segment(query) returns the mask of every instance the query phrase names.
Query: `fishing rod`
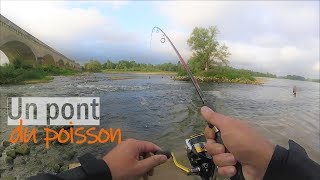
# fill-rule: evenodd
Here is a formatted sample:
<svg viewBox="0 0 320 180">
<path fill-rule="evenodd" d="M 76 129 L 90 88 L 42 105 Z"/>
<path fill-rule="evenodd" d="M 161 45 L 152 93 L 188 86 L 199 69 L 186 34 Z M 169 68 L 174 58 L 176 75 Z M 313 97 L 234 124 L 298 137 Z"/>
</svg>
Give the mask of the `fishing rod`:
<svg viewBox="0 0 320 180">
<path fill-rule="evenodd" d="M 152 38 L 152 33 L 153 33 L 155 29 L 157 33 L 158 32 L 161 31 L 164 37 L 162 37 L 160 41 L 161 43 L 165 43 L 166 38 L 167 39 L 173 48 L 179 59 L 185 70 L 186 70 L 189 77 L 192 81 L 194 86 L 195 87 L 198 94 L 201 99 L 201 100 L 204 106 L 206 104 L 206 100 L 203 94 L 197 81 L 192 74 L 192 71 L 191 73 L 190 69 L 178 51 L 175 46 L 172 42 L 171 40 L 162 29 L 158 27 L 154 27 L 152 30 L 151 36 Z"/>
<path fill-rule="evenodd" d="M 183 66 L 192 82 L 204 106 L 206 106 L 211 107 L 214 111 L 215 109 L 211 106 L 209 106 L 205 97 L 197 81 L 192 74 L 189 67 L 188 66 L 171 40 L 164 31 L 160 28 L 156 26 L 152 29 L 151 35 L 151 39 L 152 39 L 152 35 L 155 30 L 158 34 L 159 30 L 161 32 L 163 37 L 160 40 L 161 43 L 165 43 L 166 40 L 168 40 L 175 52 L 178 57 L 180 62 Z M 200 143 L 192 142 L 195 138 L 198 142 L 203 142 L 203 140 L 201 140 L 202 136 L 200 135 L 195 136 L 197 137 L 190 137 L 192 138 L 186 140 L 187 146 L 190 146 L 189 150 L 190 149 L 191 149 L 195 148 L 196 152 L 205 152 L 203 151 L 198 151 L 199 149 L 198 143 L 202 149 L 203 147 L 204 149 L 204 145 Z M 241 164 L 237 161 L 236 168 L 237 172 L 236 175 L 230 178 L 232 180 L 244 180 L 244 177 L 242 172 L 242 168 Z M 223 145 L 224 144 L 221 136 L 221 132 L 216 127 L 209 123 L 208 122 L 208 126 L 214 130 L 215 134 L 215 141 Z M 199 164 L 197 163 L 193 163 L 191 162 L 192 158 L 189 158 L 189 159 L 192 165 L 193 164 Z M 206 177 L 202 179 L 208 179 L 210 178 Z M 226 148 L 226 152 L 230 152 L 227 150 Z M 189 153 L 188 152 L 188 157 L 189 157 Z M 175 156 L 172 153 L 173 157 Z M 195 146 L 197 146 L 198 147 L 193 147 Z M 203 156 L 203 154 L 200 155 Z M 178 164 L 180 165 L 178 167 L 182 165 Z M 209 175 L 211 175 L 210 172 Z M 176 160 L 175 163 L 176 165 Z"/>
</svg>

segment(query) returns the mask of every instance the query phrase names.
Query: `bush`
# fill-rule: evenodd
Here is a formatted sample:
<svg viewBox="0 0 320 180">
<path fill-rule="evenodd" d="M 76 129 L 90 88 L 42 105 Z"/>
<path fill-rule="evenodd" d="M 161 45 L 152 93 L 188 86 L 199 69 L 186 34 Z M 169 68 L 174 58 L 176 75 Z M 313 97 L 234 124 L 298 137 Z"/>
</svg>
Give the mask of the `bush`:
<svg viewBox="0 0 320 180">
<path fill-rule="evenodd" d="M 115 63 L 114 63 L 109 60 L 103 64 L 102 67 L 103 69 L 110 70 L 132 71 L 154 72 L 165 71 L 178 72 L 178 65 L 171 63 L 167 63 L 155 65 L 142 63 L 138 63 L 134 61 L 121 60 Z"/>
<path fill-rule="evenodd" d="M 43 66 L 38 68 L 40 69 L 46 74 L 51 76 L 66 75 L 72 75 L 78 73 L 79 71 L 73 69 L 59 68 L 61 67 L 51 66 Z"/>
<path fill-rule="evenodd" d="M 22 65 L 19 63 L 14 63 L 12 64 L 7 65 L 3 66 L 0 66 L 0 84 L 15 84 L 23 82 L 29 80 L 33 80 L 46 79 L 48 75 L 49 76 L 64 75 L 70 75 L 78 73 L 78 70 L 68 69 L 52 66 L 42 66 L 34 67 L 30 66 Z"/>
<path fill-rule="evenodd" d="M 195 74 L 198 76 L 209 77 L 213 77 L 221 79 L 224 78 L 231 80 L 240 79 L 246 79 L 251 81 L 255 81 L 255 79 L 252 74 L 249 70 L 236 69 L 231 67 L 225 66 L 217 66 L 207 71 L 202 71 Z"/>
<path fill-rule="evenodd" d="M 89 62 L 84 65 L 85 70 L 91 72 L 101 72 L 102 68 L 102 66 L 100 62 L 96 60 L 90 60 Z"/>
</svg>

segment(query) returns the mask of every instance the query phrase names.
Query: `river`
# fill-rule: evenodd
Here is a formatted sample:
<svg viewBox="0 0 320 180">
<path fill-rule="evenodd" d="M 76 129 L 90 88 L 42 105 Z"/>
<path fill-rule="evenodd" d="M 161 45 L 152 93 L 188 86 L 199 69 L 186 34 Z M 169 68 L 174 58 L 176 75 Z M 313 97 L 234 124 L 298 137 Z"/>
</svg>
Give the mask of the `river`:
<svg viewBox="0 0 320 180">
<path fill-rule="evenodd" d="M 199 113 L 201 102 L 191 82 L 175 81 L 168 76 L 154 75 L 122 74 L 102 74 L 98 73 L 79 76 L 55 77 L 52 82 L 40 84 L 18 85 L 0 86 L 0 129 L 1 135 L 0 142 L 9 138 L 12 128 L 6 125 L 6 98 L 14 96 L 41 96 L 45 97 L 86 96 L 100 97 L 101 128 L 120 128 L 124 139 L 128 137 L 152 141 L 163 148 L 182 153 L 184 146 L 184 139 L 195 133 L 201 132 L 206 124 Z M 319 102 L 319 83 L 278 79 L 268 79 L 264 85 L 255 85 L 215 83 L 204 83 L 200 84 L 208 101 L 221 113 L 239 118 L 251 124 L 262 134 L 273 142 L 286 147 L 288 139 L 293 139 L 305 148 L 310 157 L 319 163 L 320 159 Z M 108 143 L 103 145 L 66 145 L 52 147 L 46 154 L 40 154 L 39 148 L 44 148 L 44 144 L 37 145 L 34 154 L 32 150 L 30 157 L 25 158 L 29 166 L 15 164 L 12 170 L 6 170 L 5 174 L 18 175 L 22 177 L 42 171 L 45 162 L 32 162 L 36 159 L 47 161 L 60 155 L 64 152 L 74 150 L 77 156 L 89 151 L 99 157 L 116 144 Z M 297 86 L 298 92 L 295 98 L 292 93 L 293 85 Z M 0 160 L 0 166 L 4 165 L 3 156 Z M 75 161 L 74 157 L 71 161 Z"/>
</svg>

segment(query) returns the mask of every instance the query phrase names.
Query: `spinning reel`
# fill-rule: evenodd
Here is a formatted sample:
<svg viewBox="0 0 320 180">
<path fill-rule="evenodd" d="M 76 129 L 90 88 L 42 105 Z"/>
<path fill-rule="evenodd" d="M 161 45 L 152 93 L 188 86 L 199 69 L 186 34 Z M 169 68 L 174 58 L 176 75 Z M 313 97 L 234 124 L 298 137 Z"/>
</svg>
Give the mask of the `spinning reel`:
<svg viewBox="0 0 320 180">
<path fill-rule="evenodd" d="M 189 138 L 185 140 L 186 146 L 187 156 L 192 167 L 188 168 L 182 165 L 177 161 L 175 156 L 173 152 L 171 153 L 175 166 L 187 173 L 189 175 L 196 175 L 200 176 L 203 180 L 208 180 L 212 178 L 214 174 L 215 166 L 212 160 L 212 157 L 208 154 L 206 149 L 205 147 L 206 143 L 206 139 L 204 135 L 205 134 L 196 134 L 198 135 L 194 135 Z"/>
</svg>

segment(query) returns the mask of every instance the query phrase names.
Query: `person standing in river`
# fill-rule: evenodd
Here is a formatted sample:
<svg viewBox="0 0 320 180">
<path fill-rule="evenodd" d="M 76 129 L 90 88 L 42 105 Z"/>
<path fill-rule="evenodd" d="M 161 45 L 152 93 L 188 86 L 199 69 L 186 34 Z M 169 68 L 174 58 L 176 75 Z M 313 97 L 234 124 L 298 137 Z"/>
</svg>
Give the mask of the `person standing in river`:
<svg viewBox="0 0 320 180">
<path fill-rule="evenodd" d="M 297 91 L 297 88 L 294 84 L 293 90 L 293 94 L 296 98 Z"/>
</svg>

